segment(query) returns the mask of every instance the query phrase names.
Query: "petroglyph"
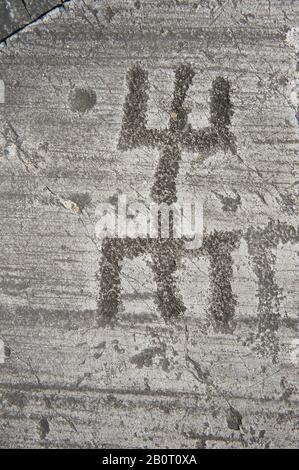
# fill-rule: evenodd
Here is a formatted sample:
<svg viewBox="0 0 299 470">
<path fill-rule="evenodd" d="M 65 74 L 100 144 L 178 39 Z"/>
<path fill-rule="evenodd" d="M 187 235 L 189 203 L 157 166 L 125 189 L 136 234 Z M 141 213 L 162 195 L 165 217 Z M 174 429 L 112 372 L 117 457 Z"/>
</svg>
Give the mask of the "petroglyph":
<svg viewBox="0 0 299 470">
<path fill-rule="evenodd" d="M 0 364 L 1 378 L 0 448 L 91 448 L 104 449 L 161 448 L 298 448 L 298 293 L 298 232 L 298 135 L 297 108 L 298 42 L 296 32 L 299 2 L 270 2 L 266 0 L 219 1 L 86 0 L 26 2 L 30 17 L 20 0 L 2 0 L 1 77 L 5 86 L 5 103 L 0 103 L 1 121 L 0 145 L 1 251 L 0 296 L 1 338 L 4 342 L 4 363 Z M 120 193 L 147 207 L 154 203 L 203 195 L 205 232 L 200 248 L 186 250 L 187 241 L 169 238 L 164 244 L 158 239 L 110 239 L 95 242 L 95 208 Z M 220 126 L 229 137 L 213 148 L 218 120 L 213 121 L 213 95 L 219 75 L 229 86 L 229 124 Z M 130 211 L 127 224 L 131 227 L 136 223 Z"/>
<path fill-rule="evenodd" d="M 102 246 L 102 262 L 99 277 L 100 289 L 98 306 L 102 324 L 113 323 L 118 315 L 121 298 L 121 273 L 122 265 L 126 258 L 133 258 L 149 252 L 153 261 L 152 266 L 157 289 L 156 296 L 159 309 L 165 319 L 175 318 L 186 310 L 178 291 L 175 276 L 179 259 L 185 256 L 196 258 L 206 256 L 209 260 L 210 297 L 208 315 L 214 330 L 225 333 L 234 331 L 236 325 L 234 320 L 237 298 L 232 289 L 233 267 L 232 252 L 237 249 L 242 237 L 246 240 L 251 258 L 252 268 L 258 279 L 258 327 L 254 342 L 259 354 L 270 357 L 276 362 L 279 351 L 278 331 L 280 320 L 279 309 L 281 292 L 275 280 L 275 254 L 273 250 L 281 243 L 294 242 L 298 241 L 298 234 L 294 227 L 278 222 L 271 221 L 266 228 L 251 227 L 244 232 L 240 231 L 225 232 L 217 231 L 205 235 L 202 248 L 188 253 L 184 247 L 184 241 L 157 239 L 105 239 Z M 229 129 L 233 112 L 231 104 L 229 83 L 222 78 L 217 78 L 212 84 L 210 104 L 210 127 L 195 132 L 188 123 L 188 112 L 184 107 L 187 92 L 192 83 L 194 72 L 190 65 L 182 65 L 175 70 L 175 83 L 168 129 L 147 129 L 148 75 L 140 66 L 133 67 L 127 75 L 128 94 L 125 101 L 123 122 L 118 146 L 124 151 L 142 146 L 159 148 L 161 153 L 151 193 L 152 199 L 158 203 L 174 204 L 177 200 L 176 179 L 179 172 L 182 147 L 192 151 L 199 151 L 206 156 L 210 155 L 220 149 L 236 153 L 235 138 Z"/>
<path fill-rule="evenodd" d="M 125 101 L 122 127 L 119 142 L 119 149 L 126 150 L 141 147 L 159 147 L 160 157 L 153 184 L 151 194 L 153 201 L 170 205 L 177 201 L 176 179 L 179 172 L 181 157 L 181 150 L 197 151 L 207 156 L 220 150 L 235 152 L 235 139 L 229 129 L 232 115 L 232 106 L 230 98 L 230 87 L 228 81 L 219 77 L 212 82 L 210 105 L 210 127 L 195 131 L 188 122 L 188 111 L 184 106 L 186 95 L 195 74 L 190 64 L 179 66 L 175 72 L 174 92 L 170 112 L 168 129 L 148 129 L 146 119 L 148 96 L 148 73 L 138 66 L 133 67 L 127 74 L 128 93 Z M 157 302 L 164 319 L 174 318 L 184 312 L 185 308 L 177 291 L 175 276 L 182 243 L 160 238 L 156 240 L 119 240 L 109 239 L 104 241 L 102 249 L 103 258 L 100 274 L 99 311 L 103 318 L 111 320 L 117 315 L 120 298 L 120 283 L 121 263 L 126 256 L 137 256 L 141 253 L 150 252 L 152 256 L 154 276 L 157 287 Z M 218 274 L 212 277 L 212 299 L 211 306 L 212 316 L 218 325 L 226 328 L 234 314 L 234 300 L 229 283 L 231 259 L 229 254 L 225 259 L 225 271 L 218 269 Z M 219 283 L 217 277 L 228 273 L 226 284 L 223 291 L 219 287 Z M 216 259 L 210 248 L 215 246 L 211 238 L 207 243 L 207 251 L 212 260 Z M 217 300 L 221 295 L 221 314 L 218 313 Z M 218 246 L 223 245 L 223 239 Z M 220 251 L 216 250 L 217 257 Z M 170 225 L 174 220 L 170 219 Z"/>
</svg>

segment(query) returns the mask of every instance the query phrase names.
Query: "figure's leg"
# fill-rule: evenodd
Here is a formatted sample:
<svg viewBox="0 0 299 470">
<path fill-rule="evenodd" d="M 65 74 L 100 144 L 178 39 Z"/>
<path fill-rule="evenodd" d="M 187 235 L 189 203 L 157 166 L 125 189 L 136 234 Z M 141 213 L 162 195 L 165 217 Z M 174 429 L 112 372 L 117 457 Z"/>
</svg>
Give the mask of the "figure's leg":
<svg viewBox="0 0 299 470">
<path fill-rule="evenodd" d="M 203 248 L 206 250 L 210 260 L 210 298 L 209 313 L 215 332 L 219 331 L 224 333 L 233 331 L 235 326 L 234 320 L 236 304 L 236 298 L 232 291 L 233 263 L 232 252 L 236 247 L 238 240 L 237 234 L 228 232 L 227 233 L 215 231 L 204 240 Z"/>
<path fill-rule="evenodd" d="M 178 256 L 175 244 L 165 240 L 158 239 L 155 244 L 152 251 L 153 267 L 157 289 L 157 298 L 158 306 L 165 320 L 176 317 L 185 312 L 186 309 L 182 301 L 179 296 L 175 278 L 174 279 L 174 274 L 177 269 L 177 262 Z"/>
<path fill-rule="evenodd" d="M 116 318 L 120 301 L 121 282 L 120 279 L 122 255 L 121 242 L 117 239 L 110 239 L 108 238 L 103 240 L 102 249 L 102 258 L 99 276 L 100 289 L 98 301 L 98 312 L 100 313 L 103 323 L 105 324 L 113 322 Z"/>
<path fill-rule="evenodd" d="M 148 251 L 148 240 L 140 238 L 133 239 L 129 238 L 107 238 L 103 240 L 102 247 L 102 257 L 99 275 L 98 277 L 99 281 L 98 314 L 99 312 L 101 319 L 101 323 L 108 324 L 116 320 L 119 308 L 121 297 L 121 277 L 122 263 L 125 258 L 132 259 Z"/>
</svg>

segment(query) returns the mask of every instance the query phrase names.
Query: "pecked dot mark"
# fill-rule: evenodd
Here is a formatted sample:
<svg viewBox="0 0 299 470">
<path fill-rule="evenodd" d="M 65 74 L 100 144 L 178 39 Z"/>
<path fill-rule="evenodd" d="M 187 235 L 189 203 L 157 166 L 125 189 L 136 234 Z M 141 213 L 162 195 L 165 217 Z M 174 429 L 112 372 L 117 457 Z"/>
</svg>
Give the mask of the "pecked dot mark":
<svg viewBox="0 0 299 470">
<path fill-rule="evenodd" d="M 90 88 L 85 88 L 77 87 L 70 91 L 69 98 L 69 103 L 70 107 L 73 112 L 77 112 L 84 113 L 90 111 L 95 105 L 97 101 L 97 96 L 94 90 Z"/>
</svg>

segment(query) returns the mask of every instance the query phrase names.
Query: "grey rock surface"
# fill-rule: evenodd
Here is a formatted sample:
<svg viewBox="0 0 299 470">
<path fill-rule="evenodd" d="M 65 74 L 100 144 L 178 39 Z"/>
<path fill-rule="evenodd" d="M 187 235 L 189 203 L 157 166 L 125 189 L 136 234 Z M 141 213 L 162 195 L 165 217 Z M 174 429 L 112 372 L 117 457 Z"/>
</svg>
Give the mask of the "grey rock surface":
<svg viewBox="0 0 299 470">
<path fill-rule="evenodd" d="M 299 227 L 298 86 L 298 30 L 299 2 L 290 0 L 185 0 L 75 0 L 67 2 L 1 0 L 0 5 L 0 77 L 5 87 L 5 102 L 0 105 L 0 261 L 0 336 L 5 348 L 5 361 L 0 366 L 0 447 L 33 448 L 298 448 L 299 436 L 298 282 Z M 202 247 L 188 251 L 180 240 L 98 239 L 95 234 L 97 205 L 114 201 L 118 194 L 126 194 L 131 201 L 171 203 L 182 197 L 204 198 L 204 235 Z"/>
<path fill-rule="evenodd" d="M 71 0 L 1 0 L 0 5 L 0 41 L 4 41 L 24 28 L 38 20 L 42 19 L 42 17 L 53 10 L 62 6 L 62 7 Z"/>
</svg>

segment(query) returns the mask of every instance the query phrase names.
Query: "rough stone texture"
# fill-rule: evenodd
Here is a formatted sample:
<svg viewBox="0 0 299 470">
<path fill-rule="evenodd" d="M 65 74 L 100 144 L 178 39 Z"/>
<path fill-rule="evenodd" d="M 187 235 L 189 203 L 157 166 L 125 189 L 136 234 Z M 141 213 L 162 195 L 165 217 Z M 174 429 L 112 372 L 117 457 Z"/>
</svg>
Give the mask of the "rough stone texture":
<svg viewBox="0 0 299 470">
<path fill-rule="evenodd" d="M 298 339 L 298 255 L 299 251 L 297 79 L 299 2 L 295 1 L 237 0 L 149 0 L 69 1 L 57 9 L 58 1 L 0 1 L 1 22 L 0 77 L 5 83 L 5 104 L 0 105 L 0 192 L 1 196 L 0 337 L 5 343 L 6 362 L 0 365 L 0 447 L 195 448 L 297 448 L 299 440 L 299 392 L 298 361 L 291 361 L 292 341 Z M 114 200 L 118 193 L 127 194 L 131 200 L 172 202 L 183 195 L 205 197 L 203 247 L 187 252 L 181 242 L 144 240 L 97 240 L 95 234 L 97 204 Z"/>
<path fill-rule="evenodd" d="M 10 36 L 15 34 L 24 28 L 28 25 L 33 23 L 38 20 L 43 18 L 43 16 L 55 9 L 62 6 L 72 0 L 1 0 L 0 5 L 0 16 L 1 20 L 0 25 L 0 41 L 6 41 Z"/>
</svg>

